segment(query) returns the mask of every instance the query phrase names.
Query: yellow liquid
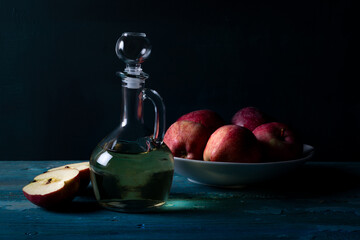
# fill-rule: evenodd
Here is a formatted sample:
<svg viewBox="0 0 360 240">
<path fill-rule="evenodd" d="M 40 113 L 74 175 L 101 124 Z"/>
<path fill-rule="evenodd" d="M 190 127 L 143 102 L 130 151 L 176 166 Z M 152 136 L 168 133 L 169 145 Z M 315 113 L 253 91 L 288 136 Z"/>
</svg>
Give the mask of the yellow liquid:
<svg viewBox="0 0 360 240">
<path fill-rule="evenodd" d="M 94 151 L 90 160 L 91 174 L 91 179 L 96 198 L 101 205 L 112 210 L 129 212 L 146 211 L 164 204 L 168 197 L 172 182 L 174 170 L 174 162 L 172 154 L 164 144 L 162 146 L 151 151 L 137 154 L 125 154 L 111 151 L 98 147 Z"/>
</svg>

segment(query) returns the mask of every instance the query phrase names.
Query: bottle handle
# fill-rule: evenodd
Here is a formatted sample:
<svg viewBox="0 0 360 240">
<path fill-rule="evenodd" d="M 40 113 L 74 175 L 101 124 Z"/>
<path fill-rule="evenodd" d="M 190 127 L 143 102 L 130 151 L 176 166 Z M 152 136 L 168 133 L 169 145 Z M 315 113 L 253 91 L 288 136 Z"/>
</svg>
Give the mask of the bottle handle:
<svg viewBox="0 0 360 240">
<path fill-rule="evenodd" d="M 149 99 L 153 103 L 155 114 L 154 128 L 153 139 L 156 143 L 161 144 L 163 141 L 164 136 L 165 132 L 165 106 L 162 97 L 154 90 L 145 88 L 142 92 L 143 92 L 143 100 Z"/>
</svg>

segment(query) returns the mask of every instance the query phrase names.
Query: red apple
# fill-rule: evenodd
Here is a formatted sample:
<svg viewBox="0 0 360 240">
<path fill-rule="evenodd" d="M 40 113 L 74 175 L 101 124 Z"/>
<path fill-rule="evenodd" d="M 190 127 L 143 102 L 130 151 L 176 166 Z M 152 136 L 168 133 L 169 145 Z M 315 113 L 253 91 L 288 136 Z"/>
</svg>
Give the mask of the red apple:
<svg viewBox="0 0 360 240">
<path fill-rule="evenodd" d="M 172 153 L 176 157 L 180 157 L 189 159 L 193 159 L 202 160 L 203 152 L 208 139 L 212 133 L 205 127 L 202 124 L 190 121 L 182 120 L 181 121 L 177 121 L 171 125 L 165 134 L 164 139 L 165 144 L 168 146 Z"/>
<path fill-rule="evenodd" d="M 69 168 L 78 170 L 80 173 L 80 187 L 81 189 L 85 188 L 89 185 L 90 181 L 90 176 L 89 161 L 85 161 L 87 162 L 83 162 L 77 163 L 69 164 L 62 166 L 50 169 L 47 171 L 52 171 L 61 169 L 65 169 Z"/>
<path fill-rule="evenodd" d="M 246 128 L 235 125 L 226 125 L 217 129 L 210 137 L 205 148 L 203 155 L 204 161 L 227 162 L 257 163 L 260 162 L 261 156 L 261 150 L 259 145 L 255 137 L 251 131 Z"/>
<path fill-rule="evenodd" d="M 22 189 L 25 196 L 29 201 L 39 206 L 47 208 L 51 208 L 59 206 L 64 203 L 69 201 L 73 199 L 78 191 L 80 186 L 80 175 L 78 170 L 68 168 L 70 169 L 64 169 L 47 172 L 39 175 L 35 177 L 33 181 L 27 185 Z"/>
<path fill-rule="evenodd" d="M 282 123 L 276 122 L 271 122 L 258 126 L 253 132 L 256 137 L 263 147 L 265 156 L 269 161 L 281 161 L 295 159 L 301 156 L 302 152 L 303 145 L 298 135 L 294 134 L 296 133 L 286 125 Z"/>
<path fill-rule="evenodd" d="M 252 131 L 258 126 L 267 122 L 270 120 L 268 116 L 257 108 L 253 107 L 245 107 L 236 112 L 232 118 L 232 124 L 233 124 L 244 127 Z"/>
<path fill-rule="evenodd" d="M 213 133 L 216 129 L 225 124 L 224 121 L 220 115 L 214 111 L 205 109 L 206 110 L 199 110 L 188 113 L 180 117 L 177 121 L 185 120 L 194 122 L 199 123 L 200 123 L 210 130 Z"/>
</svg>

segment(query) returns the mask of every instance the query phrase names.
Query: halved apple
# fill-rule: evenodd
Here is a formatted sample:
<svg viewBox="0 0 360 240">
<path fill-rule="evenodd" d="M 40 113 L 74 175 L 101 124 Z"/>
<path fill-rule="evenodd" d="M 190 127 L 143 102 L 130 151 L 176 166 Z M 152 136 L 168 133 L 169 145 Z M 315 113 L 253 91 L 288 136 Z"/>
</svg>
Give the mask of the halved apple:
<svg viewBox="0 0 360 240">
<path fill-rule="evenodd" d="M 41 207 L 50 208 L 58 206 L 64 203 L 73 199 L 78 191 L 80 186 L 80 173 L 78 170 L 69 168 L 70 169 L 61 169 L 48 172 L 39 175 L 35 177 L 33 181 L 27 185 L 22 189 L 25 196 L 29 201 Z"/>
<path fill-rule="evenodd" d="M 53 168 L 48 170 L 48 172 L 61 169 L 75 169 L 79 171 L 80 173 L 80 187 L 81 189 L 85 188 L 89 185 L 90 181 L 90 176 L 89 161 L 84 162 L 76 163 L 61 166 L 59 167 Z"/>
</svg>

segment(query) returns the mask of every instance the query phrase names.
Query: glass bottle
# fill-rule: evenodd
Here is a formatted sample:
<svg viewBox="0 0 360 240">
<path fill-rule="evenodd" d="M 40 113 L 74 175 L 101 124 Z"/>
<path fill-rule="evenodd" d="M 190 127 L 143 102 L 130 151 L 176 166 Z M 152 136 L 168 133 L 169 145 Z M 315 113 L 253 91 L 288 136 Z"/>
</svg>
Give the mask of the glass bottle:
<svg viewBox="0 0 360 240">
<path fill-rule="evenodd" d="M 91 179 L 97 201 L 104 207 L 112 210 L 129 212 L 144 211 L 158 207 L 164 204 L 168 197 L 172 182 L 174 170 L 174 161 L 171 152 L 163 142 L 163 138 L 165 130 L 165 108 L 161 97 L 156 91 L 144 88 L 145 81 L 149 76 L 141 70 L 141 64 L 151 53 L 151 44 L 144 33 L 137 33 L 125 32 L 118 40 L 116 44 L 116 55 L 127 64 L 124 72 L 117 73 L 122 79 L 122 114 L 119 126 L 99 143 L 94 150 L 90 159 Z M 155 111 L 154 131 L 150 134 L 145 128 L 143 116 L 143 101 L 148 99 L 153 103 Z"/>
</svg>

